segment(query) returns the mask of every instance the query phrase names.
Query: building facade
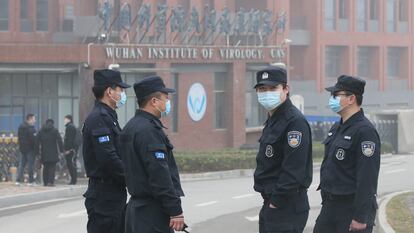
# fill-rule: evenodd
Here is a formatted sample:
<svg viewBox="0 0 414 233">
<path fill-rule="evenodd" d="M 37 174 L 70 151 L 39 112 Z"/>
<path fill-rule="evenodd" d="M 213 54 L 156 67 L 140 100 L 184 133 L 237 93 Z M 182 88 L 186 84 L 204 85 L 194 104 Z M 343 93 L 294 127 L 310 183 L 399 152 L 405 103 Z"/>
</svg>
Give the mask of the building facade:
<svg viewBox="0 0 414 233">
<path fill-rule="evenodd" d="M 64 131 L 63 118 L 66 114 L 73 114 L 78 126 L 95 103 L 91 90 L 93 82 L 93 70 L 118 64 L 126 82 L 132 84 L 148 75 L 157 74 L 163 77 L 167 84 L 179 90 L 172 97 L 173 111 L 165 121 L 170 136 L 176 148 L 188 150 L 197 149 L 210 150 L 256 143 L 267 112 L 259 106 L 254 88 L 255 72 L 271 63 L 286 63 L 293 95 L 303 96 L 304 102 L 304 112 L 311 121 L 331 120 L 332 115 L 327 106 L 328 95 L 323 88 L 335 82 L 337 76 L 344 73 L 361 76 L 368 81 L 367 92 L 364 100 L 366 111 L 373 112 L 389 108 L 414 108 L 413 62 L 414 30 L 412 14 L 414 3 L 407 0 L 257 0 L 96 0 L 86 1 L 64 0 L 0 0 L 0 132 L 15 132 L 27 113 L 35 113 L 38 117 L 38 127 L 49 117 L 59 123 L 59 130 Z M 133 91 L 129 88 L 127 105 L 118 110 L 119 120 L 122 126 L 134 115 L 137 105 Z"/>
</svg>

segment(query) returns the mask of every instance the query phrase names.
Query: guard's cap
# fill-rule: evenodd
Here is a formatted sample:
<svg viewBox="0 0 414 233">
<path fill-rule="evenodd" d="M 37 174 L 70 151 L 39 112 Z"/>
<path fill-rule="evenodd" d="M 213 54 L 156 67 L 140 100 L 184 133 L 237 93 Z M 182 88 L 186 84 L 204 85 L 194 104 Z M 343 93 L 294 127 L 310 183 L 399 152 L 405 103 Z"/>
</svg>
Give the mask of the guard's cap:
<svg viewBox="0 0 414 233">
<path fill-rule="evenodd" d="M 352 93 L 356 95 L 362 95 L 364 92 L 364 88 L 366 84 L 366 81 L 358 77 L 350 76 L 346 75 L 342 75 L 338 77 L 337 82 L 334 86 L 329 87 L 325 88 L 328 92 L 334 93 L 340 91 L 347 91 Z"/>
<path fill-rule="evenodd" d="M 105 86 L 116 85 L 123 88 L 127 88 L 132 87 L 122 81 L 121 74 L 119 71 L 107 69 L 103 69 L 101 70 L 95 70 L 94 73 L 94 86 Z"/>
<path fill-rule="evenodd" d="M 287 74 L 285 69 L 281 67 L 277 66 L 269 66 L 264 69 L 257 72 L 256 76 L 257 84 L 253 87 L 255 88 L 262 85 L 266 85 L 275 86 L 281 84 L 286 84 L 287 82 Z"/>
<path fill-rule="evenodd" d="M 151 94 L 155 92 L 171 93 L 175 93 L 176 89 L 166 88 L 166 87 L 161 77 L 155 75 L 153 76 L 149 76 L 138 82 L 134 84 L 134 89 L 136 96 L 138 100 L 142 99 Z"/>
</svg>

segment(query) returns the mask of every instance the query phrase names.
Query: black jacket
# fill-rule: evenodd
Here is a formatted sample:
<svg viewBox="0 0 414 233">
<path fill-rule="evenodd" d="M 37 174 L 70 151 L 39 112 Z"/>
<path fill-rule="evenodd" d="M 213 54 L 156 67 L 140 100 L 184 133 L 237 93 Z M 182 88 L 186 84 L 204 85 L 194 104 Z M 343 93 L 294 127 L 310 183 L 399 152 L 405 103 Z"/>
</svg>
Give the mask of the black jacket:
<svg viewBox="0 0 414 233">
<path fill-rule="evenodd" d="M 339 122 L 334 125 L 329 132 L 328 137 L 324 140 L 325 148 L 325 156 L 320 169 L 320 184 L 318 189 L 336 195 L 355 195 L 353 209 L 354 207 L 354 214 L 353 218 L 359 222 L 372 225 L 376 216 L 371 213 L 377 208 L 376 197 L 380 164 L 380 146 L 381 144 L 379 136 L 375 128 L 365 116 L 362 109 L 344 123 Z"/>
<path fill-rule="evenodd" d="M 292 194 L 298 192 L 298 190 L 305 190 L 311 185 L 313 172 L 312 163 L 312 144 L 310 127 L 307 121 L 300 111 L 291 103 L 290 99 L 288 99 L 280 105 L 275 113 L 266 121 L 261 138 L 259 139 L 260 145 L 259 151 L 256 158 L 257 163 L 257 167 L 254 174 L 254 189 L 269 198 L 271 203 L 279 207 L 285 204 L 287 198 Z"/>
<path fill-rule="evenodd" d="M 23 153 L 30 153 L 28 152 L 36 153 L 38 152 L 35 147 L 36 147 L 36 130 L 34 126 L 30 125 L 26 122 L 24 122 L 19 126 L 18 131 L 18 136 L 19 148 L 22 154 Z"/>
<path fill-rule="evenodd" d="M 87 176 L 91 178 L 97 178 L 110 179 L 114 180 L 125 188 L 124 168 L 119 153 L 119 135 L 121 131 L 117 118 L 117 114 L 115 110 L 112 109 L 104 103 L 97 101 L 93 109 L 86 119 L 82 128 L 83 144 L 83 157 Z"/>
<path fill-rule="evenodd" d="M 137 110 L 135 117 L 130 120 L 124 128 L 121 134 L 121 153 L 125 167 L 126 173 L 126 181 L 129 192 L 133 198 L 148 200 L 154 199 L 160 203 L 165 213 L 171 216 L 176 216 L 182 213 L 181 202 L 180 197 L 184 195 L 181 185 L 177 166 L 172 152 L 173 147 L 163 130 L 164 127 L 159 119 L 147 112 L 141 110 Z"/>
<path fill-rule="evenodd" d="M 63 153 L 63 146 L 62 139 L 57 129 L 52 126 L 54 125 L 46 125 L 42 127 L 42 128 L 39 132 L 38 136 L 38 140 L 41 159 L 42 163 L 49 162 L 58 162 L 59 160 L 59 151 Z"/>
<path fill-rule="evenodd" d="M 66 123 L 66 128 L 64 138 L 64 147 L 65 151 L 73 150 L 77 150 L 75 143 L 75 141 L 77 130 L 73 123 L 68 123 L 67 125 Z"/>
</svg>

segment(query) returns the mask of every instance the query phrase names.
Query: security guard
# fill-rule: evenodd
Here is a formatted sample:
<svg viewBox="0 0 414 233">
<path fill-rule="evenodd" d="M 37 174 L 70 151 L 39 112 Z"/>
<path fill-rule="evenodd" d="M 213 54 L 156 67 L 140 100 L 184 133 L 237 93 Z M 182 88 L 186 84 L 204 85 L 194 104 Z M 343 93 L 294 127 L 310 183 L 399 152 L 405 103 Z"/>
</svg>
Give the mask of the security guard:
<svg viewBox="0 0 414 233">
<path fill-rule="evenodd" d="M 341 116 L 341 120 L 332 126 L 325 141 L 325 156 L 320 169 L 320 186 L 322 201 L 322 208 L 314 229 L 314 233 L 340 233 L 352 231 L 367 233 L 372 233 L 377 206 L 376 196 L 380 162 L 380 138 L 375 128 L 364 115 L 361 105 L 366 81 L 356 77 L 341 75 L 334 86 L 325 89 L 331 93 L 329 101 L 330 108 Z"/>
<path fill-rule="evenodd" d="M 171 232 L 183 230 L 185 226 L 183 213 L 180 197 L 184 195 L 180 182 L 177 166 L 172 152 L 173 147 L 163 130 L 165 128 L 160 120 L 161 117 L 167 116 L 170 111 L 171 106 L 168 94 L 176 91 L 172 89 L 166 88 L 162 79 L 158 76 L 150 76 L 137 83 L 133 84 L 139 107 L 134 118 L 131 119 L 124 128 L 121 134 L 121 153 L 126 171 L 126 182 L 131 198 L 128 204 L 126 214 L 126 233 L 138 233 Z"/>
<path fill-rule="evenodd" d="M 124 233 L 124 222 L 126 198 L 126 194 L 124 172 L 123 164 L 119 155 L 119 135 L 121 131 L 117 118 L 117 114 L 115 110 L 125 104 L 126 98 L 124 89 L 131 87 L 122 81 L 120 72 L 112 70 L 105 69 L 94 71 L 94 85 L 92 90 L 96 99 L 96 105 L 88 116 L 84 123 L 82 131 L 83 137 L 83 155 L 86 173 L 89 178 L 89 183 L 88 188 L 85 194 L 85 205 L 88 214 L 87 233 Z"/>
<path fill-rule="evenodd" d="M 257 73 L 257 83 L 254 88 L 256 89 L 259 103 L 268 110 L 269 116 L 265 124 L 262 135 L 259 141 L 260 145 L 256 160 L 258 164 L 254 174 L 254 189 L 261 194 L 264 200 L 264 204 L 259 215 L 259 233 L 275 232 L 296 233 L 302 232 L 306 224 L 309 212 L 309 206 L 307 190 L 312 180 L 312 150 L 311 131 L 308 123 L 300 111 L 294 106 L 289 98 L 289 87 L 287 84 L 287 75 L 285 69 L 277 66 L 270 66 L 258 72 Z"/>
</svg>

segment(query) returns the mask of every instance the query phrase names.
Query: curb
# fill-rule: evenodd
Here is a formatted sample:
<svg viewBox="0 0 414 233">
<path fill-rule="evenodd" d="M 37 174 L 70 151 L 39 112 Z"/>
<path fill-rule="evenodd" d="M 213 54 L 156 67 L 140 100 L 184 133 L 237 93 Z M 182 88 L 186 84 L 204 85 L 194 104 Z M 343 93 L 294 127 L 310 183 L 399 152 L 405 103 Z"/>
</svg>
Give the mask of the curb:
<svg viewBox="0 0 414 233">
<path fill-rule="evenodd" d="M 379 207 L 378 214 L 378 222 L 379 232 L 382 233 L 395 233 L 394 229 L 389 225 L 386 214 L 386 207 L 390 200 L 396 196 L 407 193 L 412 192 L 414 192 L 414 190 L 410 190 L 406 191 L 403 191 L 391 193 L 383 197 Z"/>
<path fill-rule="evenodd" d="M 23 205 L 39 202 L 49 201 L 55 199 L 70 198 L 78 196 L 80 197 L 86 190 L 87 186 L 83 185 L 74 186 L 58 188 L 55 190 L 51 190 L 36 192 L 12 195 L 0 197 L 0 210 L 5 209 L 9 207 L 17 207 Z"/>
<path fill-rule="evenodd" d="M 202 173 L 184 174 L 180 174 L 180 180 L 183 182 L 200 181 L 205 180 L 226 179 L 234 178 L 247 177 L 252 177 L 254 173 L 254 169 L 240 169 L 236 170 L 224 171 L 210 172 Z"/>
</svg>

